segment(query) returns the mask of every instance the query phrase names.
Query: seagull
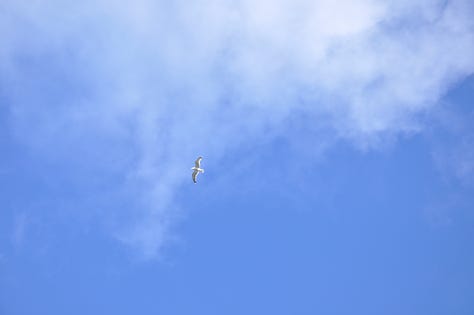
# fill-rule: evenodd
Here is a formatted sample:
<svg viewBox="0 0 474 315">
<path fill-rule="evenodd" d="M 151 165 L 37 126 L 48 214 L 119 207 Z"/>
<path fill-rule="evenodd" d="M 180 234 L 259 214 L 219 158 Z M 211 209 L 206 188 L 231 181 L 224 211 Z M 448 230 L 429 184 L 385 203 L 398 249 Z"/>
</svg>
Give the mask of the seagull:
<svg viewBox="0 0 474 315">
<path fill-rule="evenodd" d="M 197 181 L 196 181 L 198 173 L 204 173 L 204 169 L 201 169 L 200 167 L 200 163 L 202 159 L 202 157 L 198 157 L 195 162 L 195 167 L 191 168 L 194 172 L 192 174 L 192 178 L 194 183 L 197 183 Z"/>
</svg>

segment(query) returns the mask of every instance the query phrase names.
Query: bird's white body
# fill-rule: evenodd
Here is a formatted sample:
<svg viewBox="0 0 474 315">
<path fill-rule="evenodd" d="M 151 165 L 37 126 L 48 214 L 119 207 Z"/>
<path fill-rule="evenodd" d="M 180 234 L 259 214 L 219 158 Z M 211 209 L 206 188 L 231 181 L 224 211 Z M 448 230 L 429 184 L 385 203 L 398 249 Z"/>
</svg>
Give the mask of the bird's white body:
<svg viewBox="0 0 474 315">
<path fill-rule="evenodd" d="M 200 168 L 199 168 L 194 167 L 190 169 L 193 170 L 194 170 L 201 173 L 204 173 L 204 169 Z"/>
</svg>

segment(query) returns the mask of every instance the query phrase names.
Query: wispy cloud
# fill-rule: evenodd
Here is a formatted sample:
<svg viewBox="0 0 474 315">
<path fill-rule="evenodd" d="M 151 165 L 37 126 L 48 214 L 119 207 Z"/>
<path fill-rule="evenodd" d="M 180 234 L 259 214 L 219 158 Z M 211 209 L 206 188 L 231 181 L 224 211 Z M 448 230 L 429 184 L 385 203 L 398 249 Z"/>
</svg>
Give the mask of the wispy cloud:
<svg viewBox="0 0 474 315">
<path fill-rule="evenodd" d="M 473 5 L 471 1 L 377 1 L 373 0 L 341 1 L 244 1 L 223 2 L 210 0 L 169 2 L 140 0 L 119 5 L 111 1 L 3 1 L 0 7 L 0 52 L 1 90 L 11 113 L 10 122 L 17 138 L 30 146 L 34 152 L 47 158 L 72 160 L 106 168 L 112 174 L 126 172 L 126 187 L 138 187 L 131 194 L 142 211 L 127 214 L 134 219 L 117 229 L 118 238 L 154 257 L 165 241 L 177 207 L 174 201 L 175 191 L 190 175 L 182 171 L 197 154 L 204 154 L 216 160 L 258 137 L 272 137 L 285 123 L 291 113 L 300 112 L 311 116 L 317 128 L 326 128 L 336 138 L 349 139 L 359 146 L 372 147 L 387 137 L 422 130 L 418 115 L 429 110 L 449 88 L 474 70 L 474 38 Z"/>
<path fill-rule="evenodd" d="M 455 182 L 467 188 L 474 188 L 474 130 L 472 123 L 474 117 L 474 113 L 470 107 L 472 92 L 463 97 L 467 98 L 458 104 L 454 104 L 450 101 L 445 102 L 436 109 L 432 114 L 434 127 L 430 128 L 430 136 L 433 150 L 432 153 L 433 159 L 438 170 L 443 177 L 446 183 L 451 183 Z M 469 84 L 462 88 L 473 91 L 472 78 Z"/>
<path fill-rule="evenodd" d="M 16 249 L 19 249 L 22 245 L 25 239 L 27 230 L 28 223 L 28 218 L 26 214 L 24 213 L 20 213 L 16 215 L 14 219 L 13 230 L 11 235 L 11 239 L 13 244 Z"/>
</svg>

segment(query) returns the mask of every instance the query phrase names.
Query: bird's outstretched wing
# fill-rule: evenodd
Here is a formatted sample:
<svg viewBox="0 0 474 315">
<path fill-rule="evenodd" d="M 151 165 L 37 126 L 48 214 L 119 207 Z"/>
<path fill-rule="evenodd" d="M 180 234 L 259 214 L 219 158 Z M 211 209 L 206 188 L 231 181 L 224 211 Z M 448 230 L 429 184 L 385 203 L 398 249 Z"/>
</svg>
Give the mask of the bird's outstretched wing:
<svg viewBox="0 0 474 315">
<path fill-rule="evenodd" d="M 199 172 L 196 170 L 192 173 L 192 178 L 194 183 L 197 183 L 197 176 Z"/>
<path fill-rule="evenodd" d="M 198 157 L 196 161 L 195 162 L 195 166 L 196 168 L 200 168 L 200 163 L 202 159 L 202 157 Z"/>
</svg>

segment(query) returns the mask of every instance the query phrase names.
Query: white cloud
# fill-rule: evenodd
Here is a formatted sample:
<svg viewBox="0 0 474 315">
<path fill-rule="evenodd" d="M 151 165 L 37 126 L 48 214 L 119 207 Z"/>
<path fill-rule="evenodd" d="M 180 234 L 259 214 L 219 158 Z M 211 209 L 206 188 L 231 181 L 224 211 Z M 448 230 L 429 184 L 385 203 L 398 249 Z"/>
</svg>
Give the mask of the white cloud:
<svg viewBox="0 0 474 315">
<path fill-rule="evenodd" d="M 144 212 L 136 215 L 135 224 L 119 228 L 119 240 L 142 249 L 149 257 L 158 252 L 164 241 L 175 210 L 174 192 L 190 175 L 183 171 L 198 153 L 218 159 L 250 139 L 272 136 L 292 113 L 300 111 L 314 117 L 314 124 L 333 131 L 334 136 L 353 140 L 359 146 L 376 146 L 380 140 L 402 133 L 411 133 L 421 129 L 418 115 L 429 110 L 450 87 L 474 70 L 474 27 L 471 17 L 474 10 L 470 1 L 377 1 L 373 0 L 309 1 L 254 1 L 246 0 L 230 2 L 211 0 L 173 2 L 142 0 L 121 4 L 107 0 L 78 2 L 38 0 L 34 1 L 3 1 L 0 13 L 0 66 L 2 84 L 12 113 L 11 122 L 17 136 L 39 154 L 51 155 L 51 146 L 59 157 L 73 159 L 80 147 L 83 159 L 88 154 L 95 157 L 87 163 L 97 163 L 118 172 L 126 168 L 129 184 L 144 188 L 137 194 Z M 98 138 L 118 145 L 119 149 L 108 153 L 129 156 L 133 163 L 117 161 L 88 149 Z M 61 95 L 55 85 L 68 90 Z M 57 153 L 73 150 L 71 156 Z M 85 139 L 87 144 L 70 146 Z M 34 72 L 41 63 L 45 67 Z"/>
</svg>

